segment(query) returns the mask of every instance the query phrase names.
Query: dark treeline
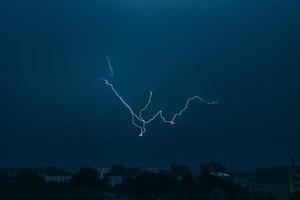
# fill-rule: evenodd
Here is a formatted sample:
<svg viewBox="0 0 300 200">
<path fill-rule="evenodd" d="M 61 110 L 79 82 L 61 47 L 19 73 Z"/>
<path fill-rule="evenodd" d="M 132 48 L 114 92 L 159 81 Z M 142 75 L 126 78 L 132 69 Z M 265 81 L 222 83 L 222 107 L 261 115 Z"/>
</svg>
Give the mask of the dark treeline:
<svg viewBox="0 0 300 200">
<path fill-rule="evenodd" d="M 250 199 L 250 196 L 246 189 L 240 188 L 235 186 L 228 182 L 216 177 L 209 175 L 203 175 L 198 178 L 198 180 L 194 180 L 191 176 L 186 176 L 179 180 L 161 173 L 157 174 L 147 172 L 137 176 L 135 179 L 127 179 L 123 184 L 119 185 L 116 189 L 118 193 L 131 197 L 138 199 L 151 199 L 152 196 L 159 197 L 162 199 L 187 200 L 201 199 L 205 200 L 214 199 L 213 194 L 221 191 L 219 195 L 224 196 L 224 199 L 239 200 L 246 200 Z"/>
<path fill-rule="evenodd" d="M 161 170 L 157 172 L 140 171 L 138 174 L 137 169 L 132 171 L 130 175 L 123 165 L 114 165 L 106 177 L 100 177 L 98 172 L 95 168 L 84 167 L 76 172 L 72 173 L 70 180 L 67 182 L 46 181 L 44 177 L 33 171 L 22 171 L 11 177 L 0 175 L 0 199 L 5 200 L 93 200 L 108 199 L 157 200 L 223 200 L 277 200 L 272 194 L 262 197 L 256 197 L 249 193 L 248 189 L 236 186 L 227 178 L 216 176 L 206 173 L 204 173 L 196 177 L 192 175 L 189 169 L 184 167 L 178 168 L 174 167 L 169 171 L 165 171 Z M 113 187 L 110 185 L 111 177 L 122 177 L 123 181 Z M 295 194 L 289 199 L 294 200 L 299 200 L 299 194 Z"/>
</svg>

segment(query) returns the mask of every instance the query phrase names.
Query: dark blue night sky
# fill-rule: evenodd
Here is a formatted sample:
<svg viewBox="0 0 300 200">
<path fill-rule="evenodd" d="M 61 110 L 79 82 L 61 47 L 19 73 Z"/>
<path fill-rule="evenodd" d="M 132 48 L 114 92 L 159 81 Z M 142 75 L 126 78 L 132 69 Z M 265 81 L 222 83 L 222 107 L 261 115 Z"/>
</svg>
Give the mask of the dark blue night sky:
<svg viewBox="0 0 300 200">
<path fill-rule="evenodd" d="M 48 1 L 32 0 L 11 0 L 0 4 L 0 166 L 44 166 L 52 165 L 71 168 L 87 165 L 101 165 L 106 166 L 116 163 L 123 163 L 130 166 L 141 166 L 166 167 L 174 160 L 196 167 L 205 162 L 220 161 L 232 169 L 246 169 L 288 163 L 292 155 L 300 160 L 300 130 L 299 126 L 300 112 L 300 11 L 300 2 L 296 0 L 178 0 L 91 0 L 87 1 L 61 0 Z M 116 76 L 112 81 L 129 104 L 138 112 L 147 100 L 149 88 L 153 90 L 153 102 L 145 115 L 149 116 L 159 109 L 163 109 L 169 118 L 181 108 L 188 97 L 198 95 L 209 100 L 221 101 L 219 105 L 206 105 L 194 101 L 184 116 L 178 119 L 176 126 L 171 127 L 157 120 L 149 126 L 145 137 L 138 137 L 139 130 L 130 124 L 130 114 L 112 92 L 99 78 L 110 77 L 105 58 L 109 54 Z"/>
</svg>

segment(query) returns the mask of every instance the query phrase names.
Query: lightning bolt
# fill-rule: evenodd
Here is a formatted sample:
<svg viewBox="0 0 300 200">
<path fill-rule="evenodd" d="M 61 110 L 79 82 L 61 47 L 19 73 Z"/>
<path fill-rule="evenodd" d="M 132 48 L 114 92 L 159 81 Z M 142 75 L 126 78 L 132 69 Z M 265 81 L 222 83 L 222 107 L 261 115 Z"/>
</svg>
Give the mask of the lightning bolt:
<svg viewBox="0 0 300 200">
<path fill-rule="evenodd" d="M 110 59 L 107 55 L 106 58 L 109 68 L 111 77 L 114 77 L 114 73 L 113 69 L 111 65 Z"/>
<path fill-rule="evenodd" d="M 99 79 L 103 81 L 104 81 L 107 86 L 109 86 L 118 99 L 122 102 L 127 109 L 131 115 L 131 120 L 132 124 L 140 130 L 139 136 L 142 136 L 147 132 L 146 125 L 149 124 L 158 117 L 166 124 L 175 125 L 175 121 L 177 117 L 181 116 L 188 108 L 190 102 L 197 100 L 203 103 L 211 105 L 216 104 L 219 102 L 215 101 L 210 102 L 205 100 L 199 96 L 195 96 L 191 97 L 186 100 L 185 105 L 179 112 L 174 114 L 172 118 L 168 120 L 165 116 L 164 118 L 163 112 L 164 111 L 160 110 L 149 119 L 148 120 L 144 119 L 143 114 L 144 111 L 146 111 L 152 100 L 153 93 L 150 89 L 148 100 L 144 107 L 136 114 L 131 107 L 123 98 L 118 92 L 115 88 L 113 84 L 111 83 L 106 79 Z M 109 58 L 108 56 L 106 57 L 110 72 L 111 77 L 114 77 L 114 72 Z M 137 122 L 138 120 L 139 124 Z"/>
</svg>

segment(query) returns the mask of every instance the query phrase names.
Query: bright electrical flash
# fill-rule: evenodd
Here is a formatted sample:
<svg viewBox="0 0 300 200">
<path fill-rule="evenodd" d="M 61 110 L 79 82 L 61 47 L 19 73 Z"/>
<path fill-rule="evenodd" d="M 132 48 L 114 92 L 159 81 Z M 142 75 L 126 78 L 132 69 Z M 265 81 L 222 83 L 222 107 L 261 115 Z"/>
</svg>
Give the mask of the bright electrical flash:
<svg viewBox="0 0 300 200">
<path fill-rule="evenodd" d="M 139 136 L 143 136 L 146 131 L 146 125 L 150 123 L 154 120 L 159 116 L 163 122 L 174 126 L 176 118 L 182 115 L 188 108 L 188 106 L 191 101 L 198 100 L 203 103 L 211 105 L 216 104 L 219 102 L 215 101 L 210 102 L 205 100 L 198 96 L 195 96 L 188 98 L 186 102 L 184 107 L 169 120 L 168 120 L 163 116 L 163 112 L 161 110 L 156 113 L 153 117 L 147 120 L 144 119 L 142 115 L 145 110 L 147 110 L 148 107 L 152 100 L 152 96 L 153 94 L 151 90 L 150 91 L 148 100 L 145 106 L 140 110 L 138 114 L 134 113 L 133 109 L 131 108 L 117 91 L 114 87 L 115 86 L 106 79 L 100 79 L 104 81 L 106 85 L 110 87 L 114 93 L 125 106 L 127 108 L 131 115 L 132 119 L 132 124 L 136 127 L 140 129 L 140 133 Z M 114 74 L 109 57 L 108 56 L 106 57 L 108 64 L 109 68 L 111 77 L 114 77 Z M 135 120 L 139 121 L 142 125 L 137 124 Z"/>
</svg>

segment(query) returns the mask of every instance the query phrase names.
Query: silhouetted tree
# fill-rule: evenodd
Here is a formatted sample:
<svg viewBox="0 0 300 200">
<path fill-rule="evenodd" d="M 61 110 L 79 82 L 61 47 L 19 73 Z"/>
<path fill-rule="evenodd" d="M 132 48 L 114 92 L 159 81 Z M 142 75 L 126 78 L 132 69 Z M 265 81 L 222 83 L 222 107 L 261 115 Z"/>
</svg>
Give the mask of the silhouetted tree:
<svg viewBox="0 0 300 200">
<path fill-rule="evenodd" d="M 119 192 L 129 194 L 136 197 L 141 197 L 146 198 L 147 196 L 156 195 L 165 195 L 170 194 L 174 190 L 176 181 L 175 179 L 162 174 L 150 173 L 151 172 L 147 172 L 140 174 L 133 179 L 131 178 L 125 180 L 123 184 L 119 186 Z"/>
<path fill-rule="evenodd" d="M 37 174 L 36 173 L 28 172 L 24 171 L 26 172 L 20 172 L 20 173 L 16 175 L 13 182 L 18 185 L 22 186 L 24 188 L 28 187 L 32 187 L 41 186 L 45 184 L 44 178 Z"/>
<path fill-rule="evenodd" d="M 70 181 L 71 185 L 75 187 L 89 187 L 93 188 L 103 186 L 98 178 L 97 171 L 94 169 L 87 167 L 82 167 L 78 172 L 73 175 Z"/>
</svg>

